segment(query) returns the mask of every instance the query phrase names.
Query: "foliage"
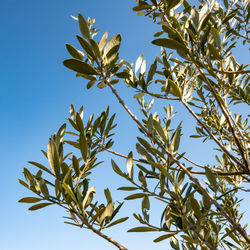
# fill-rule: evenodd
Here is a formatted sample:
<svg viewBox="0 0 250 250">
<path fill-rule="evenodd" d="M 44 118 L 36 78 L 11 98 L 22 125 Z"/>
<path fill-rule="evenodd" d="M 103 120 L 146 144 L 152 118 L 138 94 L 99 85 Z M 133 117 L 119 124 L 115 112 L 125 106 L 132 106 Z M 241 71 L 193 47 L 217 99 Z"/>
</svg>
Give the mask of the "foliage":
<svg viewBox="0 0 250 250">
<path fill-rule="evenodd" d="M 64 208 L 70 214 L 66 223 L 82 228 L 90 229 L 120 249 L 127 249 L 101 232 L 106 228 L 125 222 L 129 217 L 116 218 L 123 203 L 140 198 L 142 205 L 141 214 L 132 214 L 140 225 L 127 231 L 132 232 L 143 232 L 152 231 L 162 233 L 153 242 L 158 242 L 170 238 L 170 244 L 172 249 L 248 249 L 250 239 L 246 232 L 247 225 L 240 224 L 243 215 L 239 211 L 240 200 L 238 194 L 247 190 L 250 179 L 249 150 L 249 129 L 248 120 L 241 114 L 233 112 L 239 104 L 248 107 L 250 100 L 250 89 L 249 85 L 250 73 L 246 65 L 240 64 L 233 55 L 233 48 L 238 45 L 249 46 L 249 20 L 250 14 L 249 1 L 238 1 L 224 0 L 223 5 L 216 1 L 202 1 L 194 7 L 185 0 L 154 0 L 146 1 L 138 0 L 133 10 L 139 14 L 149 17 L 159 28 L 152 43 L 161 47 L 161 52 L 147 69 L 143 55 L 139 56 L 134 65 L 118 57 L 121 40 L 121 34 L 116 35 L 108 40 L 108 32 L 104 33 L 99 42 L 93 38 L 99 31 L 93 27 L 94 19 L 85 20 L 81 14 L 76 18 L 82 35 L 77 38 L 82 49 L 78 50 L 67 43 L 66 48 L 72 57 L 63 62 L 66 67 L 76 72 L 76 76 L 87 79 L 87 89 L 96 86 L 101 89 L 108 87 L 139 128 L 142 136 L 137 138 L 136 151 L 141 158 L 135 158 L 136 153 L 131 151 L 128 156 L 112 151 L 115 122 L 115 115 L 109 115 L 109 107 L 98 117 L 92 115 L 83 124 L 83 107 L 77 113 L 71 104 L 68 122 L 72 129 L 66 131 L 66 124 L 62 125 L 56 134 L 49 139 L 47 152 L 42 151 L 48 161 L 49 168 L 36 162 L 28 162 L 39 169 L 37 173 L 31 173 L 26 167 L 23 172 L 26 181 L 19 180 L 21 184 L 32 191 L 37 196 L 23 198 L 19 202 L 34 203 L 29 209 L 34 210 L 56 204 Z M 146 102 L 146 96 L 181 104 L 196 122 L 195 133 L 191 137 L 213 142 L 216 147 L 214 155 L 218 164 L 202 166 L 186 157 L 187 153 L 179 150 L 182 134 L 186 132 L 181 123 L 175 128 L 170 126 L 175 114 L 172 105 L 163 105 L 164 115 L 150 112 L 154 101 Z M 112 168 L 121 178 L 126 179 L 129 185 L 117 188 L 131 193 L 116 208 L 109 189 L 105 189 L 106 205 L 95 200 L 96 187 L 89 187 L 92 172 L 103 162 L 98 161 L 98 154 L 105 151 L 127 159 L 127 171 L 123 172 L 113 159 L 111 162 Z M 139 120 L 121 98 L 114 85 L 123 80 L 131 90 L 131 94 L 135 90 L 139 108 L 144 118 Z M 154 212 L 149 207 L 153 198 L 165 205 L 159 224 L 155 225 L 150 221 L 150 214 Z M 65 144 L 72 146 L 77 153 L 64 153 L 63 148 Z M 66 132 L 72 140 L 64 140 Z M 195 152 L 190 152 L 191 157 Z"/>
</svg>

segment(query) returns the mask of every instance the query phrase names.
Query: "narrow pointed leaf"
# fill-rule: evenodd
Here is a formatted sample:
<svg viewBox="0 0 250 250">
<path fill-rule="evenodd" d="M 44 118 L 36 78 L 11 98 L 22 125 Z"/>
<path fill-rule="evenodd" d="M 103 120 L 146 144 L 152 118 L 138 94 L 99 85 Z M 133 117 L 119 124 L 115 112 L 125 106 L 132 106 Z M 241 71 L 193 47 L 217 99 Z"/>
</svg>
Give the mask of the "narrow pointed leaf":
<svg viewBox="0 0 250 250">
<path fill-rule="evenodd" d="M 63 64 L 68 68 L 79 73 L 81 73 L 89 75 L 98 75 L 98 73 L 95 68 L 94 68 L 88 64 L 79 60 L 75 59 L 68 59 L 64 61 Z"/>
<path fill-rule="evenodd" d="M 43 208 L 50 205 L 53 205 L 53 203 L 41 203 L 34 205 L 29 208 L 29 210 L 33 211 L 36 210 Z"/>
<path fill-rule="evenodd" d="M 17 202 L 26 203 L 34 203 L 38 202 L 42 200 L 41 198 L 31 197 L 26 197 L 21 199 Z"/>
<path fill-rule="evenodd" d="M 91 38 L 90 35 L 90 31 L 88 25 L 88 24 L 82 15 L 79 12 L 78 16 L 79 28 L 82 34 L 86 39 L 90 39 Z"/>
</svg>

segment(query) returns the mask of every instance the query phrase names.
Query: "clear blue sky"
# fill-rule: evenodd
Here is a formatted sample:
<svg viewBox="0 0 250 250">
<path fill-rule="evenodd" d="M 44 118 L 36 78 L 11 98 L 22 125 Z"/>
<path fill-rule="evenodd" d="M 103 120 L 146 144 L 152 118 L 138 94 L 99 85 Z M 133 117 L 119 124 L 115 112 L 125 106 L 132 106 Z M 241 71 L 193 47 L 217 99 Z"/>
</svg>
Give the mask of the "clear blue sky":
<svg viewBox="0 0 250 250">
<path fill-rule="evenodd" d="M 111 112 L 119 112 L 116 119 L 121 121 L 118 128 L 120 132 L 116 139 L 123 142 L 115 145 L 114 149 L 125 154 L 129 152 L 129 146 L 135 143 L 135 135 L 132 131 L 136 128 L 108 90 L 86 90 L 84 80 L 76 79 L 73 73 L 62 65 L 62 61 L 69 57 L 65 47 L 65 43 L 77 44 L 75 35 L 79 33 L 77 23 L 70 16 L 80 12 L 86 17 L 96 17 L 96 27 L 101 29 L 101 33 L 109 30 L 111 35 L 121 33 L 123 37 L 120 56 L 133 63 L 141 53 L 150 61 L 159 53 L 159 49 L 149 42 L 153 39 L 153 35 L 158 29 L 150 20 L 138 16 L 131 11 L 135 1 L 113 0 L 102 0 L 49 1 L 25 0 L 27 1 L 6 0 L 1 3 L 1 13 L 0 66 L 1 70 L 0 99 L 1 121 L 0 125 L 1 171 L 0 194 L 1 200 L 0 219 L 1 223 L 0 232 L 0 250 L 61 250 L 72 249 L 111 250 L 115 248 L 90 232 L 80 230 L 63 223 L 64 211 L 56 207 L 50 207 L 34 212 L 27 211 L 27 205 L 16 203 L 20 198 L 32 195 L 18 184 L 17 179 L 22 177 L 22 170 L 29 160 L 45 162 L 39 149 L 46 149 L 49 136 L 56 131 L 68 115 L 69 106 L 72 102 L 78 109 L 83 104 L 87 118 L 92 112 L 101 113 L 107 105 L 111 105 Z M 159 235 L 126 233 L 126 230 L 135 225 L 131 215 L 131 220 L 122 227 L 106 232 L 109 236 L 119 237 L 119 241 L 131 250 L 140 249 L 169 249 L 166 242 L 156 244 L 151 241 Z M 110 157 L 105 157 L 109 160 L 94 174 L 95 180 L 92 184 L 97 186 L 98 195 L 103 196 L 103 189 L 110 185 L 114 195 L 114 199 L 118 199 L 121 194 L 114 190 L 121 180 L 112 172 L 110 164 Z M 200 149 L 199 143 L 193 143 L 193 149 L 196 153 L 196 159 L 206 162 L 212 155 Z M 121 84 L 117 87 L 127 101 L 131 107 L 135 102 L 127 97 L 128 90 Z M 124 213 L 131 210 L 128 206 L 124 206 Z M 141 205 L 134 203 L 133 208 Z M 155 214 L 156 220 L 161 215 Z"/>
</svg>

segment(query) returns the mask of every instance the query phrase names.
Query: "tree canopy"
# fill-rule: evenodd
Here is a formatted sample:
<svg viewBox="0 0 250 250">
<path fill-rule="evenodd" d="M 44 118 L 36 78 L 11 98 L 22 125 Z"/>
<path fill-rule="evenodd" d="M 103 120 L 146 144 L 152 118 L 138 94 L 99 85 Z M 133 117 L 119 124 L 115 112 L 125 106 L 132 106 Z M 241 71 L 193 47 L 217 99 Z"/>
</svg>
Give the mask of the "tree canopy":
<svg viewBox="0 0 250 250">
<path fill-rule="evenodd" d="M 195 5 L 185 0 L 153 0 L 147 1 L 137 0 L 133 11 L 152 20 L 159 30 L 154 36 L 153 44 L 159 47 L 159 55 L 155 57 L 151 64 L 147 64 L 143 56 L 139 56 L 134 64 L 120 58 L 119 51 L 122 40 L 121 33 L 109 38 L 107 31 L 98 40 L 96 35 L 102 32 L 95 28 L 95 19 L 85 18 L 79 13 L 78 17 L 73 17 L 78 21 L 81 36 L 77 35 L 80 50 L 69 44 L 65 45 L 71 57 L 62 63 L 85 82 L 87 89 L 94 88 L 98 91 L 108 87 L 130 119 L 134 121 L 140 132 L 133 152 L 132 145 L 128 155 L 113 150 L 114 141 L 113 137 L 118 121 L 108 107 L 98 116 L 84 117 L 83 107 L 76 111 L 73 103 L 70 108 L 70 116 L 55 134 L 50 137 L 46 151 L 41 150 L 48 161 L 47 166 L 33 161 L 28 162 L 39 169 L 36 173 L 25 167 L 23 173 L 26 180 L 19 180 L 20 184 L 34 193 L 35 197 L 24 197 L 18 202 L 33 203 L 29 210 L 35 210 L 54 205 L 64 208 L 68 214 L 66 223 L 81 228 L 90 230 L 120 249 L 126 249 L 126 242 L 122 243 L 117 239 L 113 239 L 105 234 L 105 228 L 117 227 L 131 216 L 119 217 L 120 211 L 124 203 L 136 199 L 141 200 L 141 212 L 131 214 L 139 224 L 127 232 L 159 232 L 153 242 L 165 241 L 174 249 L 249 249 L 250 238 L 246 232 L 247 226 L 241 223 L 243 215 L 239 209 L 241 202 L 240 195 L 249 191 L 250 172 L 249 153 L 249 125 L 245 112 L 250 102 L 250 89 L 249 85 L 250 73 L 249 66 L 239 63 L 233 54 L 235 46 L 242 46 L 248 53 L 250 40 L 249 18 L 250 14 L 249 1 L 201 1 Z M 102 162 L 97 159 L 102 152 L 109 152 L 111 157 L 114 155 L 126 159 L 126 170 L 112 159 L 110 163 L 117 177 L 127 181 L 127 186 L 118 186 L 118 190 L 129 192 L 122 201 L 115 202 L 108 187 L 104 189 L 105 203 L 96 200 L 95 195 L 97 191 L 91 173 L 97 171 Z M 211 142 L 215 164 L 201 164 L 192 160 L 195 154 L 190 147 L 180 151 L 181 138 L 190 131 L 180 122 L 177 126 L 173 125 L 176 104 L 180 105 L 195 122 L 194 133 L 188 135 L 191 141 L 198 140 L 202 143 Z M 115 87 L 119 84 L 126 84 L 132 96 L 137 100 L 138 106 L 129 107 Z M 158 221 L 149 219 L 154 212 L 150 205 L 155 200 L 164 206 Z M 161 110 L 153 113 L 152 108 L 156 102 L 160 102 Z M 72 151 L 64 150 L 65 145 L 72 147 Z M 142 114 L 137 117 L 138 109 Z"/>
</svg>

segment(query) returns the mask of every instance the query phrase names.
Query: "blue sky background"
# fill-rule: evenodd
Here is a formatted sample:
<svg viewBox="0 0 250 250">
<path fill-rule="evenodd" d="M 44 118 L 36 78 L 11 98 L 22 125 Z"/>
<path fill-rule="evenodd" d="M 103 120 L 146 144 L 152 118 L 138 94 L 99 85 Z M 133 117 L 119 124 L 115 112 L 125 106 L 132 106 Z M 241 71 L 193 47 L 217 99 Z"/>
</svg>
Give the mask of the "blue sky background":
<svg viewBox="0 0 250 250">
<path fill-rule="evenodd" d="M 110 36 L 121 32 L 123 40 L 120 52 L 121 57 L 131 62 L 135 62 L 138 56 L 143 53 L 149 64 L 159 52 L 159 48 L 150 43 L 158 27 L 151 23 L 150 19 L 139 17 L 132 10 L 135 1 L 113 0 L 101 0 L 49 1 L 28 0 L 24 1 L 5 0 L 1 4 L 0 26 L 1 30 L 0 49 L 0 66 L 1 70 L 0 99 L 1 121 L 0 125 L 1 171 L 0 194 L 1 199 L 0 218 L 1 223 L 0 232 L 0 250 L 34 250 L 99 249 L 108 250 L 116 249 L 102 239 L 89 232 L 64 224 L 62 216 L 66 215 L 62 209 L 55 207 L 50 207 L 34 212 L 28 211 L 28 205 L 17 203 L 21 197 L 33 195 L 18 184 L 17 179 L 22 177 L 22 171 L 28 160 L 46 163 L 40 149 L 46 149 L 49 136 L 56 131 L 68 116 L 69 107 L 72 102 L 77 109 L 83 104 L 86 118 L 92 113 L 101 113 L 109 104 L 111 113 L 117 112 L 116 120 L 120 122 L 116 130 L 119 134 L 114 138 L 119 142 L 114 146 L 114 150 L 127 154 L 136 142 L 135 137 L 136 125 L 131 122 L 127 115 L 120 107 L 118 103 L 107 89 L 100 90 L 95 88 L 87 91 L 84 80 L 75 78 L 73 73 L 62 65 L 62 61 L 69 57 L 65 47 L 65 42 L 78 46 L 75 35 L 79 34 L 77 22 L 70 17 L 71 13 L 75 17 L 79 11 L 86 17 L 96 17 L 95 27 L 100 28 L 101 33 L 110 30 Z M 151 241 L 160 234 L 140 234 L 126 233 L 127 229 L 137 225 L 131 215 L 131 219 L 122 226 L 106 231 L 108 235 L 112 236 L 131 250 L 138 249 L 169 249 L 168 245 L 164 242 L 156 244 Z M 94 180 L 92 184 L 97 186 L 98 197 L 103 197 L 103 189 L 110 186 L 115 200 L 121 200 L 125 193 L 117 192 L 115 188 L 123 182 L 111 169 L 109 155 L 104 155 L 105 163 L 93 174 Z M 201 163 L 214 162 L 212 151 L 196 142 L 192 142 L 193 159 Z M 117 87 L 121 94 L 131 107 L 136 103 L 129 95 L 129 91 L 122 82 Z M 123 207 L 123 215 L 140 208 L 140 203 L 132 202 Z M 184 118 L 184 124 L 190 124 L 185 112 L 181 109 L 174 125 Z M 153 203 L 156 212 L 153 217 L 157 220 L 161 217 L 161 207 Z M 183 149 L 190 146 L 188 139 L 184 138 L 182 144 Z M 125 168 L 125 162 L 116 159 L 120 166 Z M 250 214 L 247 210 L 245 220 L 250 218 Z M 243 201 L 243 211 L 246 205 L 246 201 Z"/>
</svg>

